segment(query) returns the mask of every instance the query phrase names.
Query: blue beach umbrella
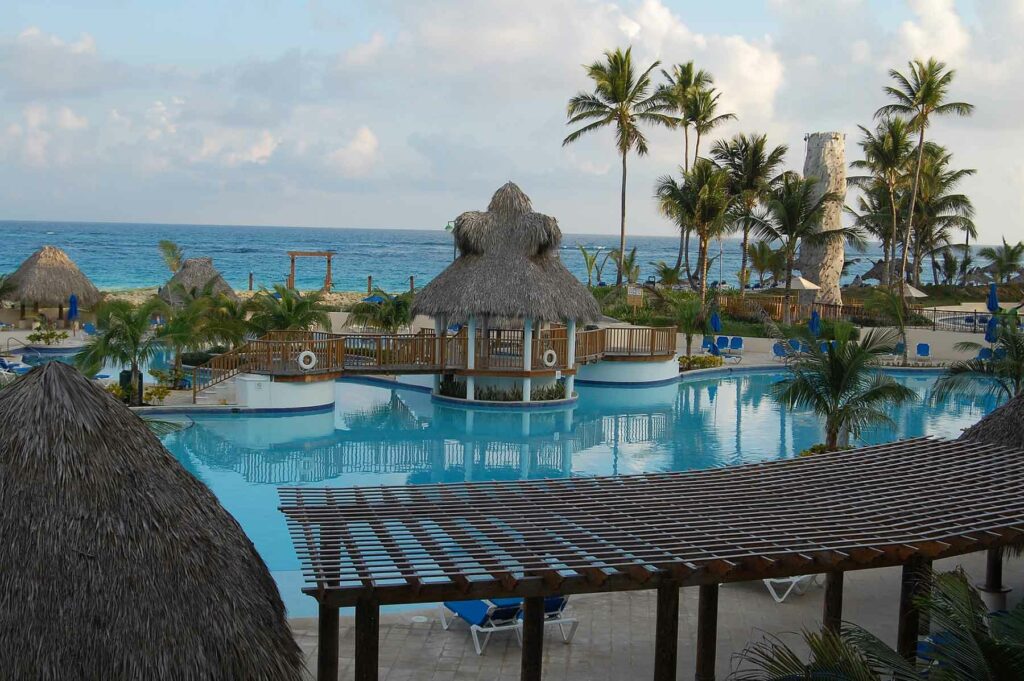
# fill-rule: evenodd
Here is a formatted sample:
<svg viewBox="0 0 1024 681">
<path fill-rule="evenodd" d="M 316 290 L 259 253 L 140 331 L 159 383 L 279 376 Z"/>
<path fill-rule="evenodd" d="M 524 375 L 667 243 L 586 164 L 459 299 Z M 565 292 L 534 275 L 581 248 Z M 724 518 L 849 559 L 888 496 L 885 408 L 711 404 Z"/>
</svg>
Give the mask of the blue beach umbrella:
<svg viewBox="0 0 1024 681">
<path fill-rule="evenodd" d="M 384 298 L 382 296 L 374 294 L 363 299 L 363 302 L 378 304 L 384 302 Z"/>
<path fill-rule="evenodd" d="M 998 323 L 997 318 L 993 316 L 988 322 L 986 326 L 985 341 L 989 343 L 995 343 L 997 340 L 997 335 Z"/>
<path fill-rule="evenodd" d="M 76 294 L 71 294 L 69 300 L 69 304 L 67 316 L 67 320 L 70 321 L 77 319 L 78 315 L 78 298 Z"/>
<path fill-rule="evenodd" d="M 821 321 L 820 316 L 817 310 L 813 310 L 808 325 L 809 330 L 813 337 L 817 337 L 821 332 Z"/>
<path fill-rule="evenodd" d="M 1001 308 L 999 304 L 996 283 L 990 283 L 989 292 L 987 297 L 986 304 L 988 311 L 994 314 L 999 312 Z"/>
<path fill-rule="evenodd" d="M 710 321 L 711 326 L 713 333 L 719 333 L 722 329 L 722 325 L 720 317 L 717 311 L 712 314 Z"/>
</svg>

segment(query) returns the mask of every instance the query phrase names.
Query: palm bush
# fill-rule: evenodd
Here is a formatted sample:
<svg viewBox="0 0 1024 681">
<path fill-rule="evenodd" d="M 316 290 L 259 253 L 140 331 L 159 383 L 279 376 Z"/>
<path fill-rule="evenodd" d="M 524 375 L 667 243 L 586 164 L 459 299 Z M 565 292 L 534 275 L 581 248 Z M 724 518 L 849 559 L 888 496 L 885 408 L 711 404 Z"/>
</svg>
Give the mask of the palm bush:
<svg viewBox="0 0 1024 681">
<path fill-rule="evenodd" d="M 907 311 L 905 302 L 898 292 L 875 289 L 864 303 L 864 308 L 867 312 L 878 315 L 893 325 L 899 335 L 899 339 L 902 344 L 902 363 L 906 366 L 908 355 L 908 345 L 906 329 Z"/>
<path fill-rule="evenodd" d="M 257 334 L 262 335 L 275 330 L 308 330 L 315 327 L 330 328 L 330 320 L 327 309 L 321 302 L 321 292 L 316 292 L 303 294 L 297 290 L 280 285 L 275 285 L 273 293 L 263 288 L 252 300 L 253 311 L 248 323 L 251 330 Z"/>
<path fill-rule="evenodd" d="M 1024 267 L 1024 242 L 1019 242 L 1014 245 L 1008 244 L 1004 237 L 1000 246 L 980 248 L 979 255 L 989 260 L 990 265 L 995 271 L 997 281 L 1006 283 Z"/>
<path fill-rule="evenodd" d="M 245 339 L 248 329 L 248 321 L 249 307 L 244 303 L 226 295 L 222 294 L 211 299 L 209 313 L 206 323 L 209 337 L 214 342 L 226 344 L 229 348 L 233 348 L 241 344 Z"/>
<path fill-rule="evenodd" d="M 162 344 L 173 352 L 173 363 L 172 380 L 176 385 L 180 379 L 183 354 L 198 351 L 208 346 L 212 340 L 209 323 L 210 319 L 211 298 L 205 297 L 191 298 L 176 307 L 161 310 L 166 316 L 166 320 L 156 332 L 156 336 Z"/>
<path fill-rule="evenodd" d="M 981 389 L 1007 399 L 1024 394 L 1024 332 L 1020 329 L 1015 315 L 1009 315 L 1009 321 L 999 324 L 991 357 L 986 359 L 975 358 L 952 363 L 934 385 L 933 398 L 940 401 L 955 393 L 972 393 Z M 958 351 L 978 353 L 985 345 L 973 342 L 960 342 L 955 347 Z"/>
<path fill-rule="evenodd" d="M 802 353 L 789 363 L 789 376 L 773 385 L 771 391 L 773 398 L 788 407 L 810 409 L 824 419 L 826 446 L 831 452 L 847 444 L 850 436 L 859 437 L 864 428 L 875 425 L 893 425 L 889 412 L 894 407 L 917 398 L 915 392 L 876 370 L 879 358 L 893 351 L 897 334 L 887 329 L 872 329 L 865 333 L 857 343 L 851 339 L 849 327 L 838 327 L 836 333 L 838 338 L 822 347 L 812 341 L 808 352 Z"/>
<path fill-rule="evenodd" d="M 412 311 L 413 293 L 407 292 L 397 295 L 390 294 L 380 289 L 376 289 L 374 294 L 382 300 L 378 302 L 361 302 L 355 305 L 350 311 L 348 322 L 352 324 L 371 327 L 386 333 L 396 333 L 401 329 L 409 326 L 412 320 Z"/>
<path fill-rule="evenodd" d="M 704 335 L 710 332 L 710 324 L 705 308 L 700 299 L 692 295 L 683 294 L 674 296 L 668 299 L 672 318 L 680 332 L 684 334 L 686 347 L 686 355 L 691 356 L 692 341 L 695 336 Z"/>
</svg>

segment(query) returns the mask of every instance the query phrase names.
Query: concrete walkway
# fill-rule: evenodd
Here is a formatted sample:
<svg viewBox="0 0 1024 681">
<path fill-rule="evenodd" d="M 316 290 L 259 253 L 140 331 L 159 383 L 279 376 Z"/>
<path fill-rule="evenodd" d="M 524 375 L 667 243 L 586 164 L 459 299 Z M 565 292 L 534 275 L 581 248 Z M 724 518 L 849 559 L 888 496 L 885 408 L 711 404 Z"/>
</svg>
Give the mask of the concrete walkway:
<svg viewBox="0 0 1024 681">
<path fill-rule="evenodd" d="M 555 630 L 548 630 L 545 641 L 544 681 L 642 681 L 653 677 L 655 591 L 572 596 L 571 611 L 582 623 L 571 645 L 563 645 Z M 481 657 L 476 655 L 466 625 L 456 624 L 444 632 L 435 609 L 382 613 L 380 633 L 380 680 L 389 681 L 519 680 L 520 649 L 512 632 L 495 635 Z M 775 604 L 760 581 L 725 585 L 720 591 L 717 669 L 718 679 L 726 679 L 737 663 L 735 656 L 766 633 L 782 634 L 820 627 L 823 589 L 814 587 L 802 596 L 792 596 L 782 604 Z M 844 596 L 844 619 L 862 625 L 894 646 L 896 641 L 900 568 L 846 572 Z M 680 620 L 678 679 L 693 679 L 696 635 L 697 588 L 682 589 Z M 317 643 L 315 619 L 296 619 L 291 622 L 306 659 L 310 679 L 315 677 Z M 340 647 L 340 679 L 353 678 L 354 631 L 352 617 L 342 617 Z M 936 562 L 936 569 L 946 571 L 962 565 L 977 582 L 984 574 L 984 553 Z M 1013 588 L 1009 602 L 1014 606 L 1024 593 L 1024 561 L 1009 560 L 1004 571 L 1007 585 Z M 795 643 L 795 635 L 786 638 Z"/>
</svg>

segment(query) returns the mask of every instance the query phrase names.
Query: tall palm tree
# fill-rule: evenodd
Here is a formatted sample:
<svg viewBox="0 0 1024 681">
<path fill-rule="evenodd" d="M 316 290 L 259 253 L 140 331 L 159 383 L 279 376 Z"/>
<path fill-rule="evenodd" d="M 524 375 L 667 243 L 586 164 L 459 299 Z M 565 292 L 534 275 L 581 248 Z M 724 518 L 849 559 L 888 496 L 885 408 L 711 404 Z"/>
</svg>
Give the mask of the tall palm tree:
<svg viewBox="0 0 1024 681">
<path fill-rule="evenodd" d="M 714 88 L 701 88 L 691 92 L 686 101 L 686 109 L 684 116 L 694 128 L 696 135 L 694 151 L 694 165 L 699 157 L 699 149 L 701 138 L 726 121 L 736 119 L 735 114 L 730 113 L 717 114 L 719 95 Z"/>
<path fill-rule="evenodd" d="M 233 348 L 241 344 L 245 339 L 248 328 L 248 321 L 249 307 L 244 303 L 226 295 L 222 294 L 211 299 L 210 313 L 207 322 L 209 334 L 212 341 L 226 344 L 229 348 Z"/>
<path fill-rule="evenodd" d="M 864 302 L 864 311 L 880 316 L 893 326 L 899 337 L 903 365 L 907 365 L 908 353 L 908 342 L 906 328 L 907 310 L 899 291 L 876 289 Z"/>
<path fill-rule="evenodd" d="M 173 352 L 173 380 L 177 381 L 182 368 L 182 354 L 203 349 L 210 344 L 211 336 L 208 324 L 211 314 L 212 300 L 207 297 L 198 297 L 187 301 L 181 305 L 167 308 L 164 312 L 167 320 L 157 329 L 156 338 Z"/>
<path fill-rule="evenodd" d="M 728 189 L 728 174 L 705 159 L 698 159 L 690 171 L 683 173 L 682 182 L 677 182 L 670 176 L 661 176 L 656 182 L 656 195 L 661 201 L 673 205 L 672 211 L 699 237 L 698 266 L 700 281 L 700 298 L 703 305 L 707 304 L 707 279 L 709 263 L 708 250 L 711 241 L 724 233 L 727 227 L 729 214 L 733 201 Z"/>
<path fill-rule="evenodd" d="M 593 276 L 599 251 L 598 249 L 592 253 L 587 250 L 581 243 L 578 247 L 584 260 L 585 268 L 587 272 L 587 287 L 593 287 Z"/>
<path fill-rule="evenodd" d="M 1024 267 L 1024 242 L 1019 242 L 1015 245 L 1009 245 L 1004 236 L 1001 246 L 985 247 L 979 250 L 979 255 L 987 259 L 995 270 L 996 278 L 999 282 L 1006 283 Z"/>
<path fill-rule="evenodd" d="M 176 272 L 181 269 L 184 259 L 184 254 L 181 248 L 174 242 L 170 240 L 162 240 L 158 242 L 158 249 L 166 265 L 171 272 Z"/>
<path fill-rule="evenodd" d="M 693 61 L 673 66 L 671 73 L 663 69 L 661 72 L 667 83 L 661 87 L 662 97 L 670 104 L 671 110 L 679 115 L 673 117 L 674 125 L 683 129 L 684 133 L 684 170 L 688 171 L 690 166 L 689 153 L 689 131 L 691 123 L 687 116 L 688 104 L 694 91 L 706 88 L 713 84 L 713 76 L 702 69 L 696 69 Z"/>
<path fill-rule="evenodd" d="M 360 302 L 351 309 L 348 322 L 352 324 L 371 327 L 379 330 L 383 333 L 396 333 L 400 330 L 409 326 L 412 320 L 411 307 L 412 309 L 413 293 L 408 291 L 395 295 L 378 288 L 374 292 L 376 296 L 380 298 L 380 302 Z"/>
<path fill-rule="evenodd" d="M 910 129 L 918 134 L 917 155 L 904 234 L 904 247 L 900 271 L 901 290 L 905 285 L 910 241 L 925 149 L 925 132 L 933 116 L 957 115 L 962 117 L 970 115 L 974 106 L 965 102 L 947 102 L 949 89 L 955 76 L 955 70 L 947 68 L 945 63 L 930 58 L 927 62 L 916 60 L 908 62 L 909 77 L 892 68 L 888 74 L 895 82 L 895 86 L 885 86 L 884 91 L 895 102 L 879 107 L 874 117 L 879 118 L 898 116 L 907 118 Z"/>
<path fill-rule="evenodd" d="M 252 300 L 253 313 L 249 320 L 249 325 L 253 332 L 262 335 L 272 330 L 308 330 L 315 327 L 330 328 L 330 320 L 327 309 L 321 304 L 321 292 L 303 293 L 279 284 L 274 286 L 274 294 L 263 288 Z"/>
<path fill-rule="evenodd" d="M 752 269 L 758 273 L 760 286 L 764 288 L 766 274 L 772 274 L 774 278 L 781 279 L 784 264 L 779 251 L 773 250 L 770 243 L 762 240 L 751 244 L 747 248 L 748 258 Z"/>
<path fill-rule="evenodd" d="M 897 238 L 898 214 L 897 191 L 905 181 L 907 167 L 913 151 L 909 126 L 904 119 L 896 117 L 884 117 L 872 132 L 863 126 L 858 126 L 863 134 L 860 143 L 865 159 L 853 161 L 851 167 L 867 171 L 867 175 L 849 177 L 849 183 L 867 191 L 873 184 L 884 188 L 888 200 L 889 222 L 882 236 L 886 266 L 886 285 L 891 285 Z"/>
<path fill-rule="evenodd" d="M 1011 316 L 1011 322 L 1000 324 L 993 349 L 993 356 L 989 359 L 972 359 L 953 363 L 936 382 L 933 395 L 936 400 L 942 401 L 952 394 L 971 392 L 976 389 L 987 387 L 989 392 L 1001 397 L 1010 398 L 1024 394 L 1024 332 L 1019 329 L 1016 319 Z M 958 351 L 976 353 L 985 346 L 971 342 L 960 342 L 955 347 Z"/>
<path fill-rule="evenodd" d="M 812 245 L 828 243 L 832 240 L 845 240 L 860 246 L 863 242 L 862 232 L 856 227 L 824 231 L 818 229 L 823 211 L 829 201 L 842 201 L 837 194 L 830 192 L 818 196 L 816 186 L 818 181 L 814 178 L 803 178 L 795 173 L 786 173 L 770 193 L 766 201 L 767 215 L 756 217 L 758 235 L 771 242 L 778 241 L 785 261 L 784 323 L 789 324 L 791 320 L 792 277 L 797 254 L 802 244 Z"/>
<path fill-rule="evenodd" d="M 726 170 L 729 176 L 730 190 L 737 200 L 736 220 L 742 233 L 740 278 L 741 298 L 744 294 L 748 277 L 747 270 L 748 248 L 750 232 L 756 223 L 753 217 L 755 208 L 766 195 L 788 150 L 787 145 L 779 145 L 769 150 L 766 135 L 740 134 L 729 140 L 719 140 L 712 147 L 711 154 L 719 166 Z"/>
<path fill-rule="evenodd" d="M 106 361 L 110 360 L 124 366 L 129 366 L 131 374 L 130 403 L 135 406 L 142 405 L 142 393 L 135 390 L 143 365 L 162 350 L 162 342 L 151 331 L 150 319 L 156 314 L 167 311 L 165 304 L 156 297 L 139 306 L 123 300 L 113 300 L 102 304 L 97 310 L 97 324 L 98 333 L 90 338 L 82 350 L 75 357 L 75 365 L 88 375 L 96 374 Z"/>
<path fill-rule="evenodd" d="M 690 294 L 675 294 L 668 298 L 670 313 L 678 328 L 684 335 L 685 339 L 686 355 L 691 355 L 692 341 L 695 336 L 705 334 L 710 332 L 709 316 L 701 300 Z"/>
<path fill-rule="evenodd" d="M 825 420 L 825 446 L 830 452 L 848 444 L 849 436 L 858 437 L 864 428 L 873 425 L 894 424 L 889 414 L 892 408 L 916 398 L 917 393 L 876 370 L 881 356 L 891 353 L 895 345 L 896 334 L 889 329 L 870 329 L 855 343 L 850 337 L 850 328 L 838 326 L 836 341 L 820 347 L 812 342 L 809 352 L 802 353 L 789 364 L 789 376 L 772 386 L 772 397 L 789 408 L 809 408 Z"/>
<path fill-rule="evenodd" d="M 585 68 L 594 85 L 594 92 L 579 92 L 570 99 L 567 107 L 568 125 L 585 124 L 563 139 L 563 146 L 573 143 L 588 133 L 610 126 L 615 127 L 616 147 L 621 157 L 620 230 L 619 252 L 625 252 L 627 157 L 631 150 L 642 156 L 648 154 L 648 143 L 641 128 L 641 124 L 657 124 L 669 126 L 673 124 L 672 118 L 664 113 L 670 108 L 660 91 L 652 87 L 651 73 L 661 62 L 655 61 L 638 75 L 633 64 L 630 47 L 624 52 L 618 47 L 615 51 L 606 51 L 604 61 L 596 61 Z M 623 273 L 620 268 L 616 283 L 621 286 Z"/>
</svg>

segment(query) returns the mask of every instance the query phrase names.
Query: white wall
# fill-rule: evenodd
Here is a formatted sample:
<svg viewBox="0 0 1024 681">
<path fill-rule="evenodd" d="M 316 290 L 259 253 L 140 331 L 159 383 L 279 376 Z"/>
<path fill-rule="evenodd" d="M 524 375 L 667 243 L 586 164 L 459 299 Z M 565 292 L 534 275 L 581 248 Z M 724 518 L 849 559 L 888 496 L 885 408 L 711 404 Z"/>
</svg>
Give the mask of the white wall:
<svg viewBox="0 0 1024 681">
<path fill-rule="evenodd" d="M 335 384 L 333 380 L 329 380 L 306 383 L 288 382 L 273 382 L 266 376 L 251 374 L 240 374 L 236 379 L 235 385 L 238 405 L 252 409 L 293 409 L 317 407 L 335 403 Z"/>
<path fill-rule="evenodd" d="M 678 359 L 674 357 L 669 360 L 658 362 L 604 361 L 580 366 L 577 375 L 577 382 L 582 381 L 617 383 L 650 383 L 663 381 L 676 378 L 679 374 Z"/>
</svg>

